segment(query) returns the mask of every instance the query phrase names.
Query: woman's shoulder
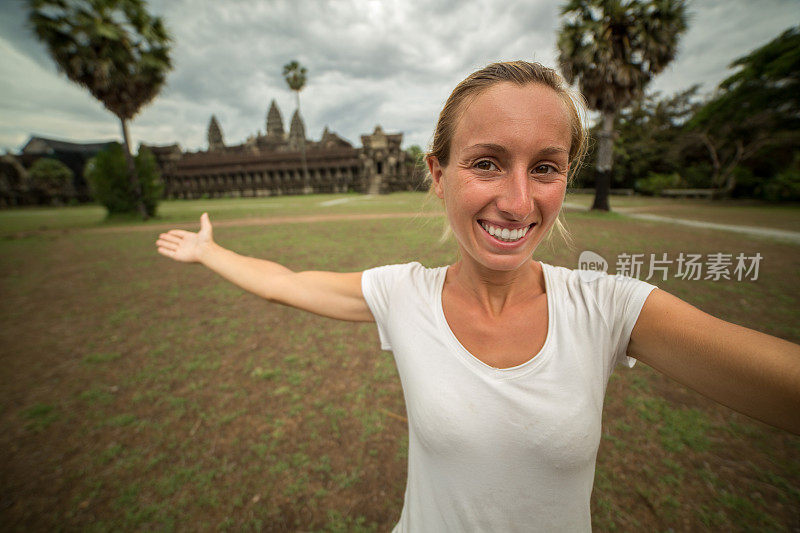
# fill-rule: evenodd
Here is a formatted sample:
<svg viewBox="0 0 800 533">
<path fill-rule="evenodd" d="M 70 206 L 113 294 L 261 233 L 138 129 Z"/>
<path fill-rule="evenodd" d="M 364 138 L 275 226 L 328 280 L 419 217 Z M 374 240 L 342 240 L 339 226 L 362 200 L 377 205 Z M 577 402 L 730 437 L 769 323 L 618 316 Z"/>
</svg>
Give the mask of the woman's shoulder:
<svg viewBox="0 0 800 533">
<path fill-rule="evenodd" d="M 446 269 L 448 266 L 434 267 L 427 267 L 416 261 L 405 263 L 391 264 L 374 267 L 366 270 L 363 272 L 374 272 L 383 275 L 403 275 L 426 276 L 434 276 Z"/>
<path fill-rule="evenodd" d="M 592 323 L 604 323 L 609 331 L 624 331 L 628 336 L 645 301 L 655 286 L 639 279 L 599 271 L 574 269 L 543 264 L 543 270 L 547 281 L 548 299 L 556 311 L 560 310 L 563 316 L 569 317 L 569 321 L 574 321 L 583 316 Z"/>
<path fill-rule="evenodd" d="M 364 279 L 389 287 L 407 286 L 411 285 L 419 287 L 432 288 L 440 284 L 441 279 L 445 274 L 447 266 L 429 268 L 416 261 L 407 263 L 385 265 L 365 270 L 363 274 Z"/>
<path fill-rule="evenodd" d="M 594 270 L 575 269 L 542 263 L 542 268 L 550 287 L 555 288 L 564 287 L 577 290 L 594 292 L 617 291 L 621 289 L 642 290 L 652 290 L 653 285 L 635 278 Z"/>
</svg>

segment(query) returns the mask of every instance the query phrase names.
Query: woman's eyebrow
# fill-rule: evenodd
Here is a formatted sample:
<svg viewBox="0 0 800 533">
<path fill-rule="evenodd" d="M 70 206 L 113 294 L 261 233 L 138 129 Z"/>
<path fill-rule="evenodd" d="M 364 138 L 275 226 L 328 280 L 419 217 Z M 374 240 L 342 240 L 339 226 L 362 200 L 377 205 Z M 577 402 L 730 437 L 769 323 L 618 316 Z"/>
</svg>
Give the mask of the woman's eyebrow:
<svg viewBox="0 0 800 533">
<path fill-rule="evenodd" d="M 480 143 L 469 146 L 465 150 L 471 150 L 480 149 L 503 153 L 507 153 L 509 151 L 503 146 L 498 144 L 490 143 Z"/>
<path fill-rule="evenodd" d="M 493 143 L 477 143 L 466 148 L 466 150 L 472 150 L 479 149 L 488 150 L 505 154 L 509 152 L 504 146 Z M 565 148 L 557 146 L 552 146 L 541 149 L 536 155 L 543 156 L 569 154 L 569 150 Z"/>
<path fill-rule="evenodd" d="M 569 150 L 561 147 L 556 146 L 552 146 L 542 149 L 540 152 L 541 155 L 550 155 L 565 154 L 569 154 Z"/>
</svg>

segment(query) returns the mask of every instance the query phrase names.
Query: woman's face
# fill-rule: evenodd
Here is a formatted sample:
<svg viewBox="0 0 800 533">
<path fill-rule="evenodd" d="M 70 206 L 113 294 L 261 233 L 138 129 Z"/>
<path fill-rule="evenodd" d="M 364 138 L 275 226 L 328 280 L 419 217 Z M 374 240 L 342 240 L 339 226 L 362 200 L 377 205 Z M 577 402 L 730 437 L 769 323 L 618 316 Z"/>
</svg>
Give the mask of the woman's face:
<svg viewBox="0 0 800 533">
<path fill-rule="evenodd" d="M 437 196 L 443 199 L 450 224 L 465 260 L 472 260 L 488 270 L 511 271 L 525 264 L 554 223 L 560 210 L 566 188 L 571 135 L 569 122 L 564 103 L 552 89 L 536 83 L 520 86 L 510 83 L 501 83 L 490 88 L 465 105 L 454 131 L 448 164 L 443 168 L 435 158 L 429 158 L 428 162 Z"/>
</svg>

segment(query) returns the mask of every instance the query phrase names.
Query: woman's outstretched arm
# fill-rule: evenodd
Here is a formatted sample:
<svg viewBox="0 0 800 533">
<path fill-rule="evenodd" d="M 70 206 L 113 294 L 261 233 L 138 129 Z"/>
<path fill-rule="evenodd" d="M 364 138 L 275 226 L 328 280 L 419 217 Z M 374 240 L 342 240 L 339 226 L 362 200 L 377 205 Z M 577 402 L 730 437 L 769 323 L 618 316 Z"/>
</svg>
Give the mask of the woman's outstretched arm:
<svg viewBox="0 0 800 533">
<path fill-rule="evenodd" d="M 733 409 L 775 426 L 800 434 L 800 346 L 787 341 L 718 319 L 663 291 L 655 289 L 648 297 L 631 335 L 628 354 L 708 397 Z"/>
<path fill-rule="evenodd" d="M 361 288 L 361 273 L 339 273 L 314 271 L 295 272 L 274 262 L 243 256 L 222 247 L 214 242 L 212 227 L 208 216 L 205 212 L 200 219 L 201 228 L 197 233 L 181 230 L 171 230 L 160 235 L 156 244 L 159 253 L 176 261 L 201 264 L 242 288 L 268 300 L 333 318 L 352 321 L 374 321 L 373 317 L 365 301 Z"/>
</svg>

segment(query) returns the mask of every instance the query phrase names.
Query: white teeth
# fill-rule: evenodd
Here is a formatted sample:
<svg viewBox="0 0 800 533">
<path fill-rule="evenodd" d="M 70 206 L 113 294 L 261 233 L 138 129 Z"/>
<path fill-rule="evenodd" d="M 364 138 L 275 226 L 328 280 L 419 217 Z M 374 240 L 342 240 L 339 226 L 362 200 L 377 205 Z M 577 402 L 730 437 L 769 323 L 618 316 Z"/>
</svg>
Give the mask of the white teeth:
<svg viewBox="0 0 800 533">
<path fill-rule="evenodd" d="M 484 222 L 480 222 L 481 226 L 491 235 L 499 239 L 509 242 L 513 242 L 518 240 L 525 236 L 530 226 L 511 230 L 507 228 L 501 228 L 495 227 Z"/>
</svg>

